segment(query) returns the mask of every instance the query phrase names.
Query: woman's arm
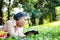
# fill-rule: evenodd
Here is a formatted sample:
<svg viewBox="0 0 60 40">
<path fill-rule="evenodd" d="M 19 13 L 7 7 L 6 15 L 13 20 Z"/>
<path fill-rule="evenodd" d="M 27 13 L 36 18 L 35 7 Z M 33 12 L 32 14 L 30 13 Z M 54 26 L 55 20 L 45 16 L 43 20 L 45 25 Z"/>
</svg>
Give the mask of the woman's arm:
<svg viewBox="0 0 60 40">
<path fill-rule="evenodd" d="M 26 35 L 22 34 L 17 35 L 21 37 L 26 37 Z"/>
<path fill-rule="evenodd" d="M 20 29 L 19 27 L 18 36 L 23 37 L 27 36 L 23 34 L 23 27 L 21 27 Z"/>
</svg>

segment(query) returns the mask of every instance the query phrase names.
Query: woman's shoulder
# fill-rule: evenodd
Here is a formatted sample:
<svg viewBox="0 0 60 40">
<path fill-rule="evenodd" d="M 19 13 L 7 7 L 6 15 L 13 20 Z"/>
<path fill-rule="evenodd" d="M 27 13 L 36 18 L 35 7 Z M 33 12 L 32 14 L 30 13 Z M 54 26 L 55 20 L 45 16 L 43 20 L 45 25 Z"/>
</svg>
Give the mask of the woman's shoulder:
<svg viewBox="0 0 60 40">
<path fill-rule="evenodd" d="M 14 20 L 9 20 L 8 19 L 7 24 L 11 25 L 16 26 L 16 21 Z"/>
<path fill-rule="evenodd" d="M 8 20 L 7 23 L 12 23 L 14 21 L 12 20 Z"/>
</svg>

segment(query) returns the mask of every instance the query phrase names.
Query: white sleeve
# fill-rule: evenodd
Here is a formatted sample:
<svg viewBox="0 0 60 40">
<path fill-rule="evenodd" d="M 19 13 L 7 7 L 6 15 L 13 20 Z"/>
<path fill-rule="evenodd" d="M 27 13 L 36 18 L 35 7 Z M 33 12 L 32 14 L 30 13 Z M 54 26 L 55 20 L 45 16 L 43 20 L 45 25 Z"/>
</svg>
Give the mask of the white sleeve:
<svg viewBox="0 0 60 40">
<path fill-rule="evenodd" d="M 10 35 L 14 35 L 18 36 L 15 32 L 13 25 L 13 23 L 9 21 L 7 23 L 8 28 L 8 32 Z"/>
</svg>

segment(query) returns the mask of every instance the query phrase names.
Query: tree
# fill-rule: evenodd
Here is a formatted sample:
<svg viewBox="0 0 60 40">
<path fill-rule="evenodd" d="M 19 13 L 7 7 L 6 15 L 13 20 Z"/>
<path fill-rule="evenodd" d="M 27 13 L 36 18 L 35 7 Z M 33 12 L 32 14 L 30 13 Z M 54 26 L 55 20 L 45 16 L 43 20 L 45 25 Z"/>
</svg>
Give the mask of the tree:
<svg viewBox="0 0 60 40">
<path fill-rule="evenodd" d="M 10 4 L 11 0 L 9 0 L 8 9 L 8 20 L 10 20 L 10 6 L 11 2 Z"/>
<path fill-rule="evenodd" d="M 39 10 L 41 11 L 44 18 L 47 18 L 47 15 L 50 20 L 50 23 L 52 21 L 56 21 L 56 18 L 57 16 L 55 12 L 55 8 L 56 6 L 60 6 L 60 2 L 57 0 L 39 0 L 39 2 L 38 2 L 33 6 L 37 9 L 41 9 Z M 44 22 L 42 20 L 44 19 L 40 17 L 39 22 L 40 20 L 39 25 L 41 21 Z"/>
<path fill-rule="evenodd" d="M 31 18 L 30 20 L 31 20 L 32 25 L 36 25 L 36 21 L 35 21 L 37 17 L 39 20 L 39 25 L 44 23 L 44 21 L 43 23 L 44 19 L 49 19 L 50 22 L 55 21 L 56 21 L 56 18 L 57 16 L 55 12 L 55 8 L 56 6 L 60 6 L 60 1 L 58 0 L 14 0 L 13 4 L 10 6 L 10 1 L 12 0 L 9 0 L 8 11 L 8 21 L 10 16 L 11 16 L 10 13 L 11 10 L 16 7 L 20 4 L 22 4 L 23 7 L 25 12 L 28 12 Z"/>
<path fill-rule="evenodd" d="M 4 24 L 3 23 L 3 19 L 2 21 L 3 15 L 2 10 L 3 4 L 3 0 L 0 0 L 0 25 Z"/>
<path fill-rule="evenodd" d="M 35 0 L 20 0 L 19 3 L 21 3 L 23 5 L 24 11 L 29 13 L 31 18 L 30 20 L 31 20 L 32 25 L 36 25 L 36 20 L 35 22 L 36 18 L 38 18 L 39 14 L 38 10 L 34 8 L 34 4 L 39 1 L 37 0 L 33 1 Z"/>
</svg>

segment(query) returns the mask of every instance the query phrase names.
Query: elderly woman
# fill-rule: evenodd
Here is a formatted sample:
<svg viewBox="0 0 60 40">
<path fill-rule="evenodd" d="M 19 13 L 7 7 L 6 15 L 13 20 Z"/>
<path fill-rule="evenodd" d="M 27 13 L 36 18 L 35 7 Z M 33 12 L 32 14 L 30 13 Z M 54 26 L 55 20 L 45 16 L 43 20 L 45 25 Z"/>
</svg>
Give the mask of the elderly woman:
<svg viewBox="0 0 60 40">
<path fill-rule="evenodd" d="M 3 28 L 2 29 L 7 32 L 10 34 L 8 35 L 14 35 L 22 37 L 26 37 L 25 36 L 23 33 L 23 26 L 26 21 L 27 17 L 27 16 L 24 12 L 20 12 L 16 14 L 15 14 L 13 18 L 15 18 L 13 20 L 9 20 L 5 23 Z"/>
</svg>

